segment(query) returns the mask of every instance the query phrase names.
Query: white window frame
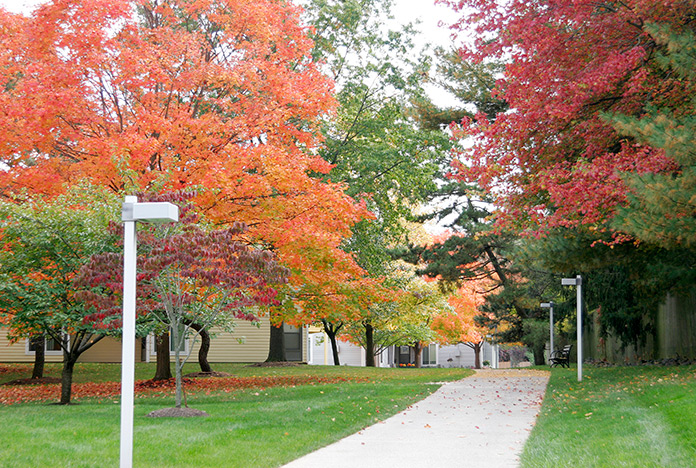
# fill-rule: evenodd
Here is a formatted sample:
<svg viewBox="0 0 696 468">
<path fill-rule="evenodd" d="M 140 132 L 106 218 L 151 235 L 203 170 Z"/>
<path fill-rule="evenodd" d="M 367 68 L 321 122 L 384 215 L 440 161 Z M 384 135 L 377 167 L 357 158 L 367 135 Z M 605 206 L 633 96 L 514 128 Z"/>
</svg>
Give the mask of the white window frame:
<svg viewBox="0 0 696 468">
<path fill-rule="evenodd" d="M 431 343 L 426 347 L 428 350 L 428 362 L 423 361 L 422 364 L 424 366 L 437 366 L 438 348 L 438 343 Z"/>
<path fill-rule="evenodd" d="M 148 345 L 149 351 L 149 355 L 156 357 L 157 355 L 156 341 L 156 337 L 154 334 L 150 334 L 147 338 Z M 184 349 L 182 353 L 187 356 L 191 354 L 191 338 L 185 338 L 185 344 Z M 170 352 L 170 356 L 173 356 L 175 351 L 172 347 L 173 343 L 170 329 L 169 336 Z"/>
<path fill-rule="evenodd" d="M 49 340 L 54 340 L 51 336 L 45 334 L 44 350 L 45 356 L 63 356 L 63 350 L 60 346 L 58 350 L 50 350 L 46 348 Z M 25 342 L 25 355 L 34 355 L 37 353 L 33 350 L 31 350 L 31 339 L 26 337 Z M 68 349 L 70 348 L 70 335 L 63 332 L 62 335 L 66 340 Z"/>
</svg>

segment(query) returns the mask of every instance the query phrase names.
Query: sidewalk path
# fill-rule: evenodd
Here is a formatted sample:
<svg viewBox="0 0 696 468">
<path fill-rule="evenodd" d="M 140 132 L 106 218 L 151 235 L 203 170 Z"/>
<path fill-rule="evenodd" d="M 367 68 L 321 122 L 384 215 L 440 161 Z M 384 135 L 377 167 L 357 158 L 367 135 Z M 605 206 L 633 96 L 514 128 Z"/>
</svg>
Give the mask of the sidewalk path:
<svg viewBox="0 0 696 468">
<path fill-rule="evenodd" d="M 285 468 L 351 468 L 426 467 L 433 468 L 466 467 L 517 467 L 522 447 L 533 426 L 540 407 L 548 380 L 548 372 L 529 370 L 482 370 L 471 377 L 444 385 L 434 393 L 395 416 L 285 465 Z"/>
</svg>

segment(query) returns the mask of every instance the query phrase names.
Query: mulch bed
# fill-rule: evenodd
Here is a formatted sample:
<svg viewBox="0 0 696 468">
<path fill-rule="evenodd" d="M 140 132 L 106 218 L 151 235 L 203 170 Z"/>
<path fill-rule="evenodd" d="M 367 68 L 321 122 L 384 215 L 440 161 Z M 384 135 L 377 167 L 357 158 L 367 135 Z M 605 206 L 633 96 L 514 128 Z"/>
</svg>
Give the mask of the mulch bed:
<svg viewBox="0 0 696 468">
<path fill-rule="evenodd" d="M 160 417 L 206 417 L 210 415 L 204 411 L 186 407 L 180 408 L 174 407 L 169 408 L 165 408 L 153 411 L 148 414 L 147 417 L 159 418 Z"/>
<path fill-rule="evenodd" d="M 251 364 L 245 367 L 297 367 L 307 365 L 307 363 L 294 362 L 286 361 L 279 361 L 277 362 L 262 362 Z"/>
<path fill-rule="evenodd" d="M 22 379 L 18 379 L 0 384 L 3 385 L 36 385 L 57 384 L 61 383 L 61 379 L 53 377 L 43 377 L 36 379 L 28 378 Z"/>
<path fill-rule="evenodd" d="M 293 387 L 301 385 L 314 385 L 333 384 L 347 382 L 363 382 L 369 379 L 332 376 L 327 377 L 304 375 L 294 376 L 258 376 L 207 378 L 182 378 L 187 393 L 199 392 L 207 394 L 221 393 L 222 394 L 251 388 L 262 389 L 272 387 Z M 0 406 L 37 401 L 55 401 L 60 395 L 60 383 L 42 385 L 12 385 L 0 386 Z M 121 389 L 120 382 L 89 382 L 73 384 L 72 389 L 73 399 L 94 398 L 110 402 L 119 397 Z M 175 379 L 157 381 L 149 380 L 135 381 L 135 392 L 137 398 L 148 397 L 164 397 L 173 395 L 175 388 Z"/>
<path fill-rule="evenodd" d="M 222 372 L 218 372 L 215 371 L 211 372 L 200 372 L 190 373 L 183 376 L 183 377 L 188 378 L 211 378 L 209 377 L 220 378 L 230 377 L 233 375 L 228 373 Z"/>
</svg>

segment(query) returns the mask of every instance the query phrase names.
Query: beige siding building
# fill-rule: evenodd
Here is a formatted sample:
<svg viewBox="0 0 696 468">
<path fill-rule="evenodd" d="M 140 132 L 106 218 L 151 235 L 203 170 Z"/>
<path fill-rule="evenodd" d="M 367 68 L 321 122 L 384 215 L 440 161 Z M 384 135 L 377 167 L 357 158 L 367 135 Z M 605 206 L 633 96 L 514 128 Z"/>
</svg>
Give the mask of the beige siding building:
<svg viewBox="0 0 696 468">
<path fill-rule="evenodd" d="M 262 319 L 259 327 L 243 321 L 238 322 L 233 333 L 213 330 L 208 360 L 212 362 L 264 362 L 268 355 L 270 331 L 270 324 L 267 318 Z M 0 362 L 33 362 L 35 354 L 26 338 L 11 344 L 7 337 L 7 329 L 0 326 Z M 79 362 L 121 362 L 121 341 L 108 337 L 97 343 L 80 357 Z M 298 329 L 285 325 L 286 352 L 288 360 L 307 362 L 307 328 Z M 147 362 L 156 360 L 154 341 L 152 337 L 136 340 L 136 360 Z M 46 351 L 46 362 L 62 362 L 62 351 L 49 340 Z M 191 353 L 189 362 L 197 362 L 197 355 L 201 339 L 187 342 L 187 352 Z"/>
</svg>

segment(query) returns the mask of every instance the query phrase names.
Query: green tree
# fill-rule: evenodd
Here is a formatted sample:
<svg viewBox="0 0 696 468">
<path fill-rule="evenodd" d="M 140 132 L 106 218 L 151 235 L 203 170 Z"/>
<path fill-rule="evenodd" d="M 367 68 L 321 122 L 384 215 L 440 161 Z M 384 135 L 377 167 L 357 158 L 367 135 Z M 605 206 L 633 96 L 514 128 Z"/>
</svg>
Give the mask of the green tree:
<svg viewBox="0 0 696 468">
<path fill-rule="evenodd" d="M 391 16 L 393 1 L 387 0 L 309 0 L 306 6 L 306 22 L 314 27 L 314 58 L 325 62 L 326 71 L 336 82 L 338 107 L 336 113 L 323 120 L 324 144 L 319 153 L 333 168 L 326 178 L 346 185 L 346 193 L 357 200 L 364 200 L 374 216 L 353 226 L 351 238 L 344 243 L 344 247 L 371 278 L 377 279 L 391 275 L 387 248 L 404 235 L 402 220 L 412 216 L 412 212 L 436 186 L 444 161 L 445 150 L 451 146 L 447 137 L 442 131 L 420 128 L 414 115 L 412 102 L 425 100 L 423 88 L 430 70 L 430 59 L 414 50 L 412 39 L 415 32 L 411 26 L 396 30 L 383 27 Z M 383 306 L 357 297 L 347 297 L 349 313 L 317 313 L 335 346 L 335 332 L 349 321 L 357 321 L 370 335 L 371 329 L 368 309 Z"/>
<path fill-rule="evenodd" d="M 558 286 L 560 277 L 572 277 L 580 273 L 583 277 L 586 309 L 599 311 L 600 335 L 612 335 L 620 339 L 623 344 L 641 344 L 654 330 L 654 318 L 658 307 L 668 291 L 679 293 L 687 291 L 696 281 L 693 266 L 696 259 L 692 251 L 685 249 L 665 249 L 649 243 L 635 244 L 631 243 L 613 244 L 611 234 L 594 232 L 579 228 L 554 229 L 544 237 L 537 239 L 527 238 L 516 251 L 517 261 L 526 265 L 529 270 L 543 272 L 553 277 L 543 301 L 554 300 L 557 304 L 556 317 L 560 320 L 574 312 L 575 304 L 572 293 Z"/>
<path fill-rule="evenodd" d="M 91 255 L 114 249 L 106 226 L 120 212 L 118 202 L 112 194 L 93 186 L 77 186 L 53 200 L 44 200 L 39 197 L 20 197 L 0 203 L 0 227 L 2 231 L 0 255 L 0 311 L 13 339 L 25 337 L 46 336 L 58 343 L 63 351 L 60 404 L 70 404 L 73 369 L 79 357 L 106 336 L 119 334 L 115 317 L 95 315 L 93 309 L 77 298 L 78 289 L 73 281 L 80 268 L 87 263 Z"/>
<path fill-rule="evenodd" d="M 433 278 L 438 278 L 442 289 L 452 291 L 467 282 L 485 284 L 483 292 L 486 302 L 479 307 L 481 313 L 475 318 L 478 325 L 488 329 L 499 341 L 506 342 L 522 341 L 531 347 L 536 347 L 535 360 L 538 364 L 543 364 L 543 353 L 539 353 L 539 346 L 543 350 L 544 341 L 540 342 L 525 332 L 525 321 L 542 319 L 548 313 L 538 307 L 541 301 L 548 301 L 555 279 L 552 271 L 536 268 L 517 252 L 529 241 L 508 231 L 495 229 L 493 209 L 488 197 L 474 186 L 452 180 L 433 195 L 431 205 L 435 208 L 423 217 L 435 220 L 449 231 L 437 237 L 433 243 L 426 245 L 411 244 L 407 247 L 396 251 L 397 255 L 420 267 L 418 272 Z"/>
<path fill-rule="evenodd" d="M 439 289 L 435 281 L 427 281 L 414 274 L 414 267 L 397 261 L 390 281 L 394 282 L 393 288 L 396 292 L 391 301 L 370 305 L 363 315 L 361 320 L 347 323 L 345 332 L 353 342 L 358 344 L 366 350 L 366 366 L 376 366 L 375 358 L 390 346 L 412 346 L 416 351 L 416 363 L 420 368 L 420 356 L 424 345 L 436 341 L 437 336 L 431 327 L 434 318 L 445 311 L 451 309 L 446 298 Z"/>
<path fill-rule="evenodd" d="M 488 61 L 478 62 L 464 59 L 457 49 L 437 48 L 434 55 L 437 60 L 436 72 L 430 80 L 448 92 L 453 98 L 453 102 L 458 104 L 442 108 L 427 101 L 415 101 L 415 111 L 420 124 L 424 128 L 435 130 L 448 126 L 453 123 L 459 123 L 465 118 L 473 118 L 478 114 L 483 114 L 489 121 L 493 121 L 498 114 L 507 110 L 508 105 L 493 92 L 496 84 L 496 80 L 505 68 L 502 63 Z"/>
<path fill-rule="evenodd" d="M 387 256 L 384 247 L 404 234 L 402 220 L 411 216 L 413 208 L 423 201 L 428 193 L 434 190 L 444 162 L 445 152 L 450 146 L 447 136 L 441 132 L 421 129 L 412 117 L 412 101 L 424 99 L 423 85 L 427 82 L 431 61 L 424 55 L 414 54 L 413 30 L 410 25 L 399 31 L 384 28 L 384 22 L 391 17 L 392 0 L 314 0 L 308 7 L 308 22 L 316 28 L 314 54 L 316 59 L 324 60 L 329 74 L 336 80 L 338 105 L 337 113 L 324 121 L 323 132 L 325 140 L 320 155 L 334 167 L 327 176 L 332 181 L 346 184 L 348 194 L 357 199 L 365 199 L 375 218 L 360 222 L 354 229 L 355 234 L 345 248 L 357 255 L 362 266 L 373 274 L 379 274 Z"/>
</svg>

